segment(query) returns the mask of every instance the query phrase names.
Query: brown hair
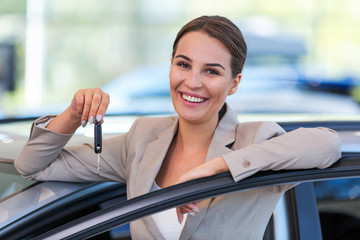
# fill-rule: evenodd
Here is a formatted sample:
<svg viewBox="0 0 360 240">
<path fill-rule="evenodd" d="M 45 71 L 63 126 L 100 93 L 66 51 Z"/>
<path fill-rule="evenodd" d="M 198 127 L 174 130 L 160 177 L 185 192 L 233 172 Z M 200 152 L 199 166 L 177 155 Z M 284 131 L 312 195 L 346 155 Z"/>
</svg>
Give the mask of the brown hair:
<svg viewBox="0 0 360 240">
<path fill-rule="evenodd" d="M 173 44 L 173 48 L 172 57 L 174 57 L 177 47 L 179 41 L 186 33 L 196 31 L 202 31 L 206 33 L 211 37 L 215 38 L 222 42 L 228 49 L 232 55 L 231 62 L 231 66 L 232 76 L 235 77 L 239 73 L 241 73 L 245 62 L 247 50 L 247 46 L 243 36 L 241 32 L 237 26 L 227 18 L 219 16 L 202 16 L 195 19 L 186 24 L 178 33 Z"/>
</svg>

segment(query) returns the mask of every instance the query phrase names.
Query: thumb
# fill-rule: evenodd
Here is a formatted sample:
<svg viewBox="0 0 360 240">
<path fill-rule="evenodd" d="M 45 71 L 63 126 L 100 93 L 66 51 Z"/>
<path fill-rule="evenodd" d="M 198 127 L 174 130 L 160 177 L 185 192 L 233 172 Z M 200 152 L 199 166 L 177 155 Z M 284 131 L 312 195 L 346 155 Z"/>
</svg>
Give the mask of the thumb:
<svg viewBox="0 0 360 240">
<path fill-rule="evenodd" d="M 183 213 L 181 211 L 180 207 L 177 207 L 176 210 L 177 215 L 179 223 L 181 224 L 183 220 Z"/>
</svg>

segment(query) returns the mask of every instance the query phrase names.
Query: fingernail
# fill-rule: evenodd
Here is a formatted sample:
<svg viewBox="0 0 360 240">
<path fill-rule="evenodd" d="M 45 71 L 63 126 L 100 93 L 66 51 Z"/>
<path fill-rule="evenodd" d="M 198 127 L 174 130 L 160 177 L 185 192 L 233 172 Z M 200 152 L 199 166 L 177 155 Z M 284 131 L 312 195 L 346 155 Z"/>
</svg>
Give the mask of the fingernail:
<svg viewBox="0 0 360 240">
<path fill-rule="evenodd" d="M 193 208 L 192 210 L 198 213 L 201 211 L 198 210 Z"/>
<path fill-rule="evenodd" d="M 82 123 L 82 127 L 85 127 L 87 124 L 86 120 L 83 120 Z"/>
<path fill-rule="evenodd" d="M 102 116 L 103 115 L 99 114 L 96 119 L 99 123 L 102 119 Z"/>
<path fill-rule="evenodd" d="M 92 124 L 94 123 L 94 118 L 95 117 L 91 116 L 89 118 L 89 123 Z"/>
<path fill-rule="evenodd" d="M 188 212 L 188 214 L 189 214 L 194 217 L 195 217 L 195 214 L 191 212 Z"/>
</svg>

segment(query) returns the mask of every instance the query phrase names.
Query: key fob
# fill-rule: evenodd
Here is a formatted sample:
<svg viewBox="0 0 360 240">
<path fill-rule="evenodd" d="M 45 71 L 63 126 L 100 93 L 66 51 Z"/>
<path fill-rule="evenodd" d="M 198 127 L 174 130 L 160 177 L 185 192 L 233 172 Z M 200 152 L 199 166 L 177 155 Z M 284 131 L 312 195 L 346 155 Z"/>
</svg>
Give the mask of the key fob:
<svg viewBox="0 0 360 240">
<path fill-rule="evenodd" d="M 100 123 L 96 122 L 94 126 L 94 150 L 96 154 L 97 154 L 101 153 L 102 149 L 102 127 Z"/>
</svg>

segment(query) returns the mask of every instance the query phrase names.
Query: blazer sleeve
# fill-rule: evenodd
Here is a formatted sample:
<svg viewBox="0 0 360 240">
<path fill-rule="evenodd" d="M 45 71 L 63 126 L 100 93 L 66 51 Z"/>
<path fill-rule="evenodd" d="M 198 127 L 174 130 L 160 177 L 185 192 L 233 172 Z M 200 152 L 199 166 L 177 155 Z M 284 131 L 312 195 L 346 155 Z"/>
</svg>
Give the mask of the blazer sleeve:
<svg viewBox="0 0 360 240">
<path fill-rule="evenodd" d="M 15 160 L 15 166 L 23 177 L 40 181 L 70 181 L 74 182 L 95 181 L 116 181 L 125 182 L 125 172 L 127 152 L 127 144 L 130 132 L 110 139 L 103 140 L 103 145 L 100 163 L 100 175 L 97 174 L 97 155 L 94 153 L 93 144 L 85 144 L 78 146 L 65 146 L 72 136 L 71 134 L 61 134 L 53 132 L 48 129 L 38 127 L 37 124 L 46 122 L 50 117 L 42 117 L 34 122 L 31 129 L 30 137 L 27 143 Z"/>
<path fill-rule="evenodd" d="M 238 146 L 239 149 L 223 156 L 235 181 L 239 181 L 259 171 L 268 170 L 296 169 L 323 168 L 329 167 L 341 157 L 341 143 L 338 134 L 333 130 L 321 127 L 317 128 L 300 128 L 287 133 L 277 124 L 272 122 L 264 122 L 252 128 L 246 125 L 238 128 L 236 133 L 237 137 L 236 142 L 245 142 L 246 146 Z M 246 143 L 249 137 L 243 137 L 250 134 L 246 131 L 251 131 L 251 142 Z"/>
</svg>

